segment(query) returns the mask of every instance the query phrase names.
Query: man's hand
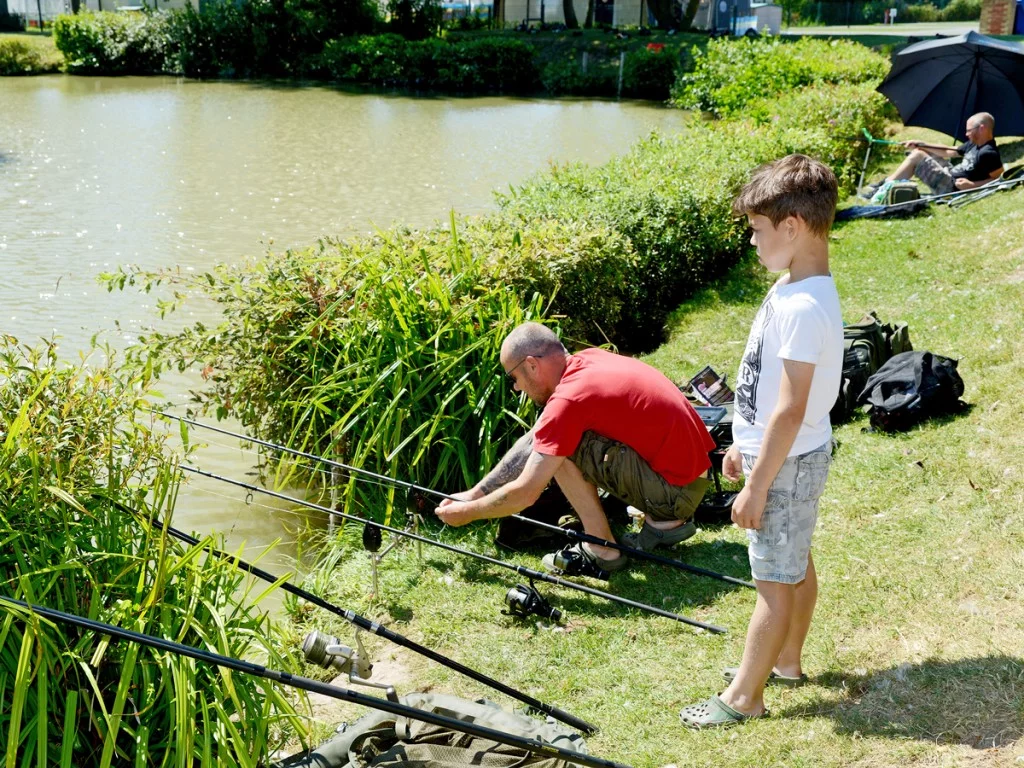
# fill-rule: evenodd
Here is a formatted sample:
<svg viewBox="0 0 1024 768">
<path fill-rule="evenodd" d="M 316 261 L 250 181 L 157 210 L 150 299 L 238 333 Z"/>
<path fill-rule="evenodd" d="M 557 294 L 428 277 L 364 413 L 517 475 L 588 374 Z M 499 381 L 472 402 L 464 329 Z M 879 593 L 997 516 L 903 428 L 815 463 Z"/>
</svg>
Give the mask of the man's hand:
<svg viewBox="0 0 1024 768">
<path fill-rule="evenodd" d="M 732 520 L 738 527 L 748 529 L 759 529 L 767 499 L 767 493 L 761 494 L 752 491 L 749 486 L 745 486 L 740 492 L 733 503 L 731 516 Z"/>
<path fill-rule="evenodd" d="M 474 521 L 476 518 L 470 505 L 465 501 L 453 501 L 445 498 L 435 510 L 435 514 L 446 524 L 455 527 L 459 527 Z"/>
<path fill-rule="evenodd" d="M 475 489 L 452 494 L 452 498 L 443 500 L 435 509 L 435 513 L 445 524 L 457 527 L 467 524 L 475 519 L 466 503 L 481 497 L 483 494 Z"/>
<path fill-rule="evenodd" d="M 920 148 L 924 142 L 917 140 L 909 140 L 903 142 L 903 146 L 913 149 Z"/>
<path fill-rule="evenodd" d="M 727 451 L 723 459 L 722 470 L 722 475 L 731 482 L 737 482 L 743 477 L 742 464 L 742 455 L 737 447 L 734 443 Z"/>
<path fill-rule="evenodd" d="M 958 178 L 954 180 L 955 189 L 961 190 L 965 190 L 974 188 L 975 184 L 965 178 Z"/>
</svg>

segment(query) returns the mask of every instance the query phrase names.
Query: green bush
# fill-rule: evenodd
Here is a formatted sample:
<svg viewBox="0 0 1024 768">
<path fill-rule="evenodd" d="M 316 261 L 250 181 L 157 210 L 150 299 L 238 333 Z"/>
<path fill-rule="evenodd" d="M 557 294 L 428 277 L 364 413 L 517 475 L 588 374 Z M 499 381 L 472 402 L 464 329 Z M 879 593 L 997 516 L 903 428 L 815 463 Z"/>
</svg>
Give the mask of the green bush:
<svg viewBox="0 0 1024 768">
<path fill-rule="evenodd" d="M 474 92 L 485 91 L 521 92 L 532 90 L 536 84 L 537 76 L 530 48 L 521 41 L 496 38 L 484 38 L 453 42 L 437 39 L 408 41 L 394 34 L 335 39 L 327 43 L 318 65 L 331 79 L 392 86 Z"/>
<path fill-rule="evenodd" d="M 803 38 L 791 43 L 776 38 L 740 39 L 735 40 L 723 38 L 710 42 L 704 52 L 694 48 L 694 69 L 680 76 L 673 91 L 673 100 L 676 106 L 686 109 L 697 109 L 727 115 L 740 112 L 748 102 L 817 82 L 832 83 L 850 83 L 873 82 L 880 80 L 888 70 L 889 62 L 882 56 L 859 44 L 844 40 L 822 40 Z"/>
<path fill-rule="evenodd" d="M 945 21 L 972 21 L 980 19 L 981 13 L 981 0 L 952 0 L 940 11 L 940 20 Z"/>
<path fill-rule="evenodd" d="M 59 67 L 59 59 L 49 55 L 44 47 L 31 41 L 15 38 L 9 39 L 0 37 L 0 76 L 39 74 L 58 71 Z"/>
<path fill-rule="evenodd" d="M 942 19 L 942 13 L 935 5 L 929 2 L 922 3 L 906 4 L 899 8 L 897 16 L 897 23 L 909 23 L 934 22 Z"/>
<path fill-rule="evenodd" d="M 873 135 L 882 135 L 886 124 L 897 116 L 891 104 L 869 84 L 853 85 L 820 84 L 788 93 L 785 98 L 765 99 L 751 102 L 746 109 L 747 118 L 778 139 L 781 154 L 799 152 L 823 159 L 835 171 L 843 191 L 852 193 L 858 177 L 865 150 L 864 142 L 856 140 L 865 128 Z"/>
<path fill-rule="evenodd" d="M 169 43 L 167 14 L 100 12 L 58 16 L 53 26 L 55 44 L 63 55 L 69 72 L 96 74 L 146 74 L 166 71 Z"/>
<path fill-rule="evenodd" d="M 617 66 L 608 61 L 596 60 L 588 65 L 587 72 L 583 71 L 580 57 L 572 53 L 569 57 L 551 61 L 544 68 L 540 77 L 544 90 L 550 95 L 570 95 L 587 96 L 614 95 L 617 89 Z"/>
<path fill-rule="evenodd" d="M 93 350 L 89 365 L 67 366 L 58 361 L 56 344 L 23 349 L 10 337 L 0 336 L 0 496 L 4 500 L 0 521 L 0 578 L 3 595 L 234 657 L 265 659 L 268 666 L 298 672 L 298 661 L 281 655 L 282 635 L 260 608 L 243 603 L 246 575 L 228 561 L 208 557 L 209 540 L 193 547 L 171 541 L 161 523 L 173 510 L 179 479 L 172 463 L 170 432 L 153 428 L 149 414 L 137 412 L 147 405 L 147 379 L 110 364 L 111 350 Z M 26 616 L 19 608 L 0 602 L 0 726 L 7 765 L 213 765 L 253 765 L 266 759 L 290 735 L 305 733 L 287 694 L 275 685 L 243 675 L 227 676 L 219 669 L 167 652 L 109 639 L 97 633 Z"/>
<path fill-rule="evenodd" d="M 521 431 L 527 408 L 501 373 L 497 352 L 506 334 L 525 319 L 541 319 L 549 298 L 536 293 L 525 297 L 498 278 L 501 256 L 475 243 L 471 232 L 449 232 L 391 232 L 375 238 L 323 243 L 313 249 L 269 255 L 257 264 L 219 268 L 194 285 L 221 304 L 226 321 L 215 331 L 197 325 L 177 335 L 153 335 L 143 340 L 147 365 L 191 365 L 198 360 L 213 370 L 197 401 L 223 415 L 231 411 L 252 433 L 386 473 L 401 465 L 403 477 L 427 485 L 456 489 L 475 481 Z M 369 485 L 347 485 L 344 504 L 377 519 L 390 516 L 391 498 Z M 121 274 L 109 277 L 112 286 L 140 279 L 151 285 L 166 276 Z M 523 252 L 556 246 L 524 238 L 504 245 Z M 584 232 L 581 244 L 565 261 L 597 257 L 582 246 L 595 240 Z M 528 253 L 524 263 L 503 267 L 511 278 L 530 269 Z M 492 231 L 485 242 L 489 248 L 503 241 L 501 233 Z"/>
<path fill-rule="evenodd" d="M 623 88 L 624 94 L 638 98 L 650 99 L 663 101 L 669 97 L 679 69 L 679 60 L 667 50 L 655 52 L 645 49 L 628 52 L 625 61 L 623 79 Z"/>
</svg>

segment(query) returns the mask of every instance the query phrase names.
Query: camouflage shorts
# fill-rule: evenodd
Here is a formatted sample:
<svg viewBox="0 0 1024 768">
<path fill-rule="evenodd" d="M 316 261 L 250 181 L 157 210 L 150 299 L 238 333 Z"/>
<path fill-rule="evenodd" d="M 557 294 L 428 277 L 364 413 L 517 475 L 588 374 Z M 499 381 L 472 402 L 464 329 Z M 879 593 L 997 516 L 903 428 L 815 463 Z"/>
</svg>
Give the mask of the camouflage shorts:
<svg viewBox="0 0 1024 768">
<path fill-rule="evenodd" d="M 628 446 L 588 430 L 570 459 L 579 469 L 588 482 L 607 491 L 613 496 L 642 511 L 654 520 L 663 521 L 681 520 L 685 522 L 691 520 L 709 484 L 707 478 L 699 477 L 686 486 L 672 485 L 656 472 L 650 466 L 638 453 Z"/>
<path fill-rule="evenodd" d="M 755 580 L 792 584 L 797 584 L 805 578 L 812 536 L 816 524 L 819 499 L 824 489 L 831 461 L 831 440 L 823 446 L 804 454 L 787 458 L 770 489 L 759 530 L 748 529 L 749 557 L 752 575 Z M 743 454 L 743 473 L 749 477 L 756 457 Z"/>
<path fill-rule="evenodd" d="M 955 191 L 955 183 L 951 173 L 952 167 L 949 162 L 929 155 L 921 160 L 916 169 L 915 175 L 922 181 L 936 194 L 945 194 Z"/>
</svg>

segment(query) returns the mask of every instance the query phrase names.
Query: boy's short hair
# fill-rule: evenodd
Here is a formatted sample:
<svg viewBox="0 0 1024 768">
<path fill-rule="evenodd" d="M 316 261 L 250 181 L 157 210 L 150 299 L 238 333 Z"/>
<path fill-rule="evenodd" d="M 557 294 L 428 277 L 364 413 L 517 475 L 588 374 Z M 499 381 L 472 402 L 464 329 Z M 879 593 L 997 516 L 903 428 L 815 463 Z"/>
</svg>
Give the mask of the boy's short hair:
<svg viewBox="0 0 1024 768">
<path fill-rule="evenodd" d="M 764 215 L 776 226 L 788 216 L 796 216 L 804 220 L 811 232 L 822 238 L 826 238 L 833 222 L 838 201 L 838 181 L 832 170 L 820 161 L 800 154 L 793 154 L 761 166 L 753 172 L 750 180 L 743 188 L 733 204 L 733 212 L 737 215 Z"/>
</svg>

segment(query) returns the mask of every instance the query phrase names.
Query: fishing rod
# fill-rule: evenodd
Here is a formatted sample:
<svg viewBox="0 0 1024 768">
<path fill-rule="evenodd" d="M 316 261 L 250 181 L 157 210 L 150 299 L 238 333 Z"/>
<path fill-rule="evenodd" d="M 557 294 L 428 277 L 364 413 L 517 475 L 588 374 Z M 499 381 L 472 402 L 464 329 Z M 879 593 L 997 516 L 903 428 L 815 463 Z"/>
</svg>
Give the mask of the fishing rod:
<svg viewBox="0 0 1024 768">
<path fill-rule="evenodd" d="M 597 733 L 597 727 L 558 708 L 544 703 L 528 695 L 444 656 L 350 610 L 342 608 L 312 593 L 294 585 L 287 580 L 278 585 L 282 589 L 347 621 L 356 627 L 382 637 L 398 645 L 409 649 L 468 677 L 503 693 L 539 711 L 588 734 Z M 232 562 L 240 569 L 271 584 L 278 583 L 278 577 L 240 558 L 210 546 L 207 551 L 215 557 Z M 164 528 L 173 537 L 192 546 L 200 544 L 199 539 L 168 525 Z M 138 518 L 144 517 L 140 512 L 106 497 L 101 497 L 123 512 L 130 514 Z"/>
<path fill-rule="evenodd" d="M 437 714 L 392 701 L 362 694 L 308 678 L 183 644 L 42 606 L 34 605 L 6 596 L 0 596 L 0 603 L 5 603 L 52 620 L 152 648 L 188 657 L 204 663 L 226 668 L 304 690 L 415 720 L 523 749 L 533 753 L 555 757 L 574 763 L 595 768 L 631 768 L 619 763 L 571 751 L 537 739 L 528 739 L 487 727 Z"/>
<path fill-rule="evenodd" d="M 182 470 L 243 488 L 249 491 L 266 495 L 330 515 L 334 515 L 363 525 L 372 527 L 476 559 L 511 570 L 532 580 L 538 580 L 568 588 L 661 616 L 715 633 L 723 634 L 728 631 L 721 627 L 701 622 L 642 603 L 634 601 L 547 574 L 464 549 L 400 529 L 373 522 L 350 514 L 344 513 L 307 501 L 241 481 L 225 477 L 186 465 L 179 465 Z"/>
<path fill-rule="evenodd" d="M 328 458 L 237 433 L 215 426 L 172 414 L 153 411 L 159 415 L 187 424 L 300 457 L 318 462 L 395 486 L 455 501 L 462 501 L 446 493 L 333 460 Z M 580 541 L 616 549 L 630 556 L 655 562 L 689 572 L 756 590 L 754 583 L 713 571 L 588 534 L 561 527 L 516 514 L 507 517 L 563 535 L 572 540 Z"/>
</svg>

